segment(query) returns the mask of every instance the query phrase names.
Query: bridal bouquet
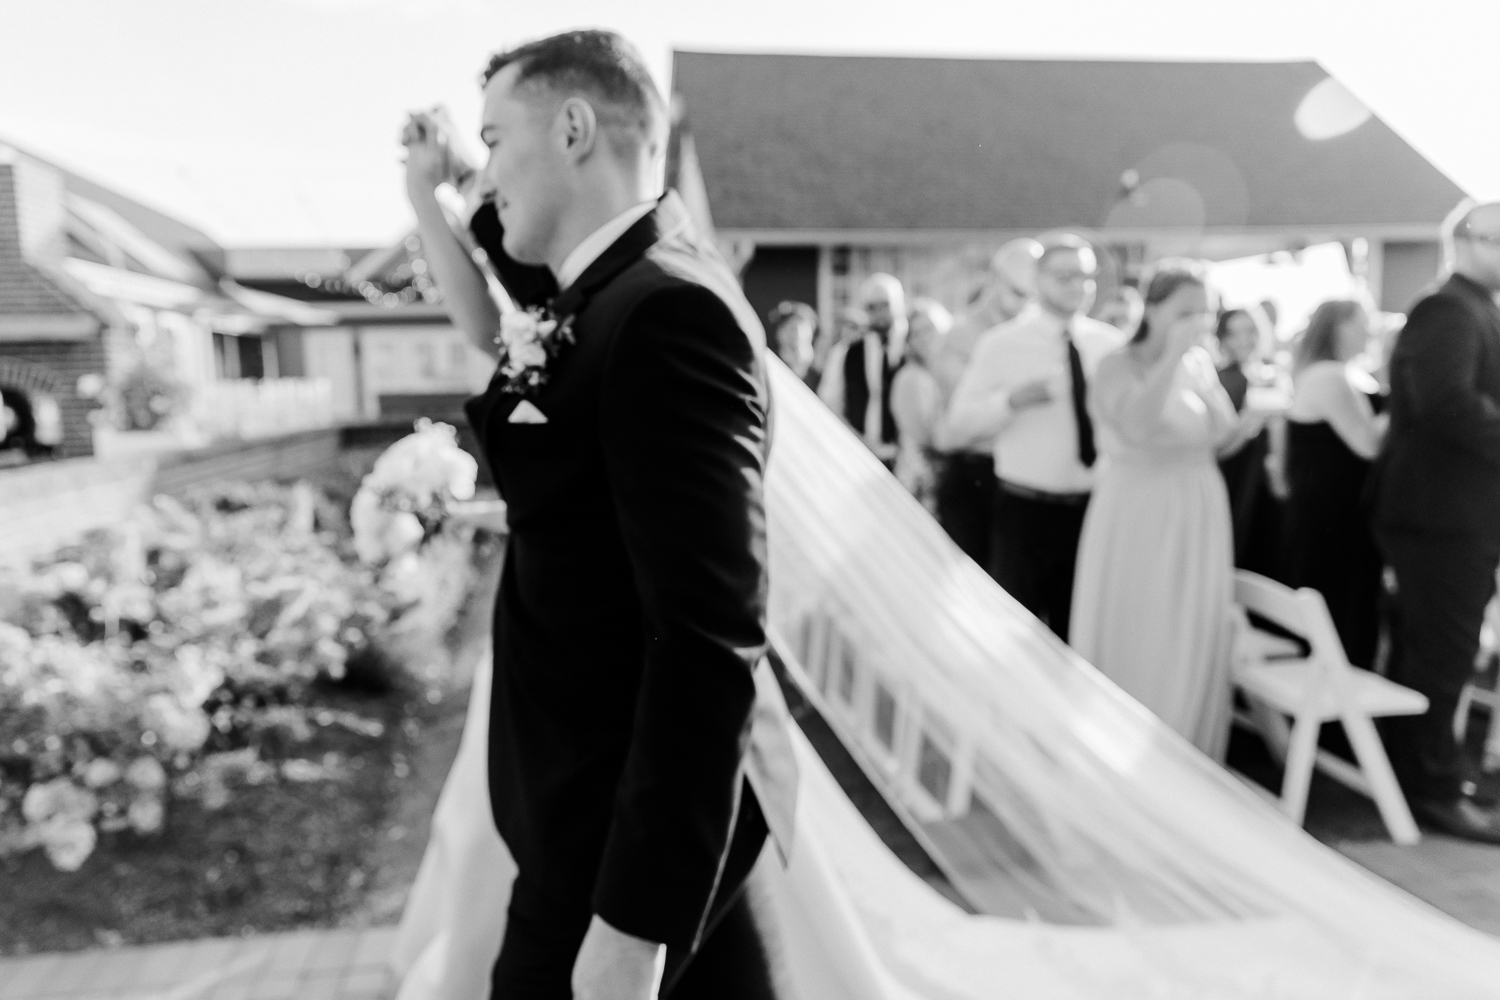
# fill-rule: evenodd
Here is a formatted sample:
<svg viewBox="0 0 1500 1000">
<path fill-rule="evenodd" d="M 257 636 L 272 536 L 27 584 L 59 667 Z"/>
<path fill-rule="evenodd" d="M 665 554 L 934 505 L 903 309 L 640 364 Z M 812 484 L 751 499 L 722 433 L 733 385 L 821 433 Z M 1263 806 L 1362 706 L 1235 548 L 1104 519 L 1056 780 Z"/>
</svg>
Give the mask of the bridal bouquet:
<svg viewBox="0 0 1500 1000">
<path fill-rule="evenodd" d="M 474 496 L 478 468 L 475 459 L 460 448 L 455 427 L 425 419 L 417 420 L 414 432 L 391 445 L 376 461 L 370 473 L 365 476 L 350 509 L 356 551 L 364 564 L 379 568 L 379 582 L 398 607 L 394 630 L 419 643 L 435 643 L 453 622 L 472 584 L 473 529 L 449 522 L 451 506 Z"/>
<path fill-rule="evenodd" d="M 450 425 L 419 418 L 414 432 L 393 444 L 377 459 L 371 472 L 363 480 L 350 510 L 356 549 L 362 561 L 370 565 L 383 564 L 417 550 L 431 536 L 440 529 L 450 502 L 470 499 L 474 495 L 477 472 L 477 461 L 459 447 L 456 430 Z"/>
</svg>

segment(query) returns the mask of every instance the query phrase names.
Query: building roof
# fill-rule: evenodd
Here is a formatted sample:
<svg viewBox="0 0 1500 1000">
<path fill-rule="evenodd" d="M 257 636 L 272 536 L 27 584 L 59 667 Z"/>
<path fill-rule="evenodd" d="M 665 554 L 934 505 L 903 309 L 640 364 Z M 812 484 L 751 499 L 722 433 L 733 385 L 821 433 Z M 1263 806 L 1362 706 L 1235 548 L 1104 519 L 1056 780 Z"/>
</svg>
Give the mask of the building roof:
<svg viewBox="0 0 1500 1000">
<path fill-rule="evenodd" d="M 763 231 L 1035 231 L 1061 226 L 1116 230 L 1363 227 L 1432 232 L 1464 192 L 1312 62 L 1260 63 L 1087 61 L 820 56 L 676 52 L 672 81 L 720 229 Z"/>
<path fill-rule="evenodd" d="M 24 253 L 21 235 L 20 208 L 14 163 L 0 161 L 0 317 L 25 316 L 33 325 L 39 317 L 64 318 L 86 313 L 87 309 L 64 290 L 58 280 L 31 262 Z"/>
</svg>

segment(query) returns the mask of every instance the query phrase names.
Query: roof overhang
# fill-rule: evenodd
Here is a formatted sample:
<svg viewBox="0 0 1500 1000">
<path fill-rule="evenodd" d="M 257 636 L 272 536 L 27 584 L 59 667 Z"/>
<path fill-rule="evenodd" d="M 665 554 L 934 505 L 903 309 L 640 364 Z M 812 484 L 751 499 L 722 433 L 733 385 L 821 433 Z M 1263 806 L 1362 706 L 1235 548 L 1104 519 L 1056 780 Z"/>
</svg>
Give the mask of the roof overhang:
<svg viewBox="0 0 1500 1000">
<path fill-rule="evenodd" d="M 204 303 L 207 296 L 204 290 L 194 285 L 74 258 L 65 258 L 61 263 L 62 270 L 80 283 L 91 293 L 102 298 L 155 308 L 189 310 Z"/>
<path fill-rule="evenodd" d="M 304 327 L 319 327 L 335 325 L 340 319 L 334 310 L 308 304 L 296 299 L 246 287 L 230 278 L 220 280 L 220 289 L 232 301 L 268 323 Z"/>
</svg>

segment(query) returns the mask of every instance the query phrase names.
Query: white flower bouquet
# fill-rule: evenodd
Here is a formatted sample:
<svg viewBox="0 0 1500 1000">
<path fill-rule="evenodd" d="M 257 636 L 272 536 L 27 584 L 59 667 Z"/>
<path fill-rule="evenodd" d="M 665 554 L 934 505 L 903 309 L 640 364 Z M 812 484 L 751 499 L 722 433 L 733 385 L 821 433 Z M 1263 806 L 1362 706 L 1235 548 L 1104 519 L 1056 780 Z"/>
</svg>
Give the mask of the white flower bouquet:
<svg viewBox="0 0 1500 1000">
<path fill-rule="evenodd" d="M 358 554 L 367 565 L 382 565 L 416 550 L 441 527 L 449 506 L 456 501 L 466 501 L 474 496 L 478 468 L 475 459 L 459 447 L 456 428 L 422 418 L 416 422 L 415 431 L 389 447 L 376 461 L 370 473 L 365 476 L 351 506 L 350 518 Z"/>
</svg>

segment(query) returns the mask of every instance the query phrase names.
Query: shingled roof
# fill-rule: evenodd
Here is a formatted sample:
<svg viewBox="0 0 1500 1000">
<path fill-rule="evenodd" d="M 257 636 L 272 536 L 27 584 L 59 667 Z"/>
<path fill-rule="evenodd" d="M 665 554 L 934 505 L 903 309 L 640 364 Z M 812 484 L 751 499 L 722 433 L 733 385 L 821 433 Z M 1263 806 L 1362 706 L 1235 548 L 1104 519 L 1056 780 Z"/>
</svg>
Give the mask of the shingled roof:
<svg viewBox="0 0 1500 1000">
<path fill-rule="evenodd" d="M 818 56 L 676 52 L 672 83 L 693 136 L 716 227 L 757 231 L 1035 231 L 1063 225 L 1107 229 L 1369 228 L 1432 232 L 1464 193 L 1374 115 L 1357 114 L 1328 138 L 1308 138 L 1308 101 L 1339 86 L 1314 62 L 1262 63 L 1081 61 Z"/>
</svg>

